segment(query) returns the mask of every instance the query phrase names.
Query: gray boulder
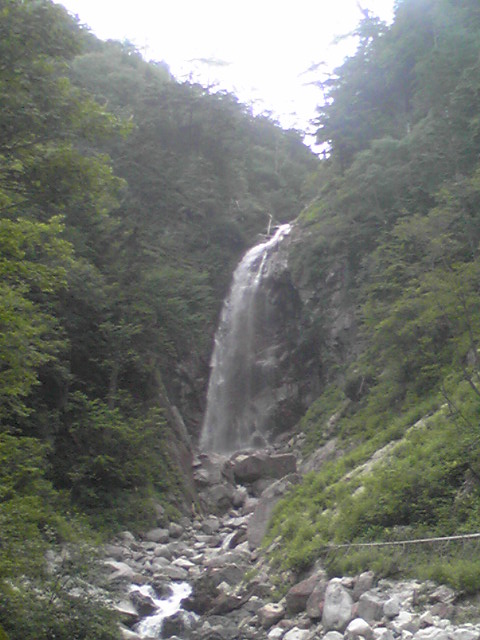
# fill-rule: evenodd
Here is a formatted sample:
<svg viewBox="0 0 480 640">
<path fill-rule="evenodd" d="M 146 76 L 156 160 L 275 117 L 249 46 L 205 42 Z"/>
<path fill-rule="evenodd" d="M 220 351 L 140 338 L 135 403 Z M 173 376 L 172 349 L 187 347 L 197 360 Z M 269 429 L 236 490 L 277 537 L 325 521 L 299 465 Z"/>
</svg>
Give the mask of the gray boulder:
<svg viewBox="0 0 480 640">
<path fill-rule="evenodd" d="M 329 582 L 326 590 L 322 618 L 322 623 L 326 631 L 344 631 L 348 624 L 352 619 L 353 600 L 351 595 L 342 585 L 340 579 L 334 578 Z"/>
<path fill-rule="evenodd" d="M 432 626 L 418 631 L 413 636 L 414 640 L 449 640 L 450 636 L 449 636 L 448 632 L 443 629 Z"/>
<path fill-rule="evenodd" d="M 232 461 L 232 466 L 233 472 L 236 482 L 240 484 L 247 483 L 252 483 L 263 478 L 271 478 L 278 479 L 292 473 L 296 473 L 296 457 L 292 454 L 270 454 L 264 451 L 258 451 L 253 453 L 237 455 Z"/>
<path fill-rule="evenodd" d="M 374 578 L 374 573 L 370 570 L 359 575 L 355 581 L 355 584 L 353 592 L 353 597 L 356 602 L 359 599 L 361 595 L 373 588 Z"/>
<path fill-rule="evenodd" d="M 362 638 L 365 640 L 373 640 L 373 632 L 372 628 L 364 619 L 360 618 L 354 618 L 348 625 L 345 631 L 344 636 L 345 640 L 356 640 Z"/>
<path fill-rule="evenodd" d="M 168 530 L 170 537 L 175 538 L 180 538 L 184 532 L 184 529 L 180 524 L 172 522 L 169 526 Z"/>
<path fill-rule="evenodd" d="M 343 640 L 343 634 L 340 633 L 336 631 L 330 631 L 324 635 L 322 640 Z"/>
<path fill-rule="evenodd" d="M 359 599 L 357 611 L 358 616 L 369 622 L 379 621 L 383 618 L 385 600 L 377 594 L 372 592 L 366 592 L 361 595 Z"/>
<path fill-rule="evenodd" d="M 310 633 L 308 630 L 297 628 L 299 627 L 293 627 L 284 635 L 283 640 L 306 640 L 310 637 Z"/>
<path fill-rule="evenodd" d="M 394 595 L 385 602 L 383 606 L 383 613 L 387 618 L 392 619 L 399 615 L 401 608 L 400 601 L 398 597 Z"/>
<path fill-rule="evenodd" d="M 247 538 L 250 549 L 255 549 L 259 547 L 264 537 L 274 508 L 278 501 L 284 496 L 286 491 L 293 485 L 300 481 L 300 476 L 296 474 L 292 474 L 277 481 L 267 488 L 262 495 L 257 504 L 255 510 L 248 523 L 247 532 Z"/>
<path fill-rule="evenodd" d="M 167 543 L 169 540 L 169 532 L 167 529 L 157 528 L 149 531 L 145 534 L 145 537 L 148 541 L 163 544 Z"/>
</svg>

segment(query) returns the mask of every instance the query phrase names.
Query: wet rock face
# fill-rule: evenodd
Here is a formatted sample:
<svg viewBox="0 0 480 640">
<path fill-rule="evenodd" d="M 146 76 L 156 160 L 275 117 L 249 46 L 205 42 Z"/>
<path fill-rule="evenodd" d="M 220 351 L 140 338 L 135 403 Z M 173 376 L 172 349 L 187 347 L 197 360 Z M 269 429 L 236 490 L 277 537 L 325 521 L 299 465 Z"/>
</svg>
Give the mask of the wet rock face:
<svg viewBox="0 0 480 640">
<path fill-rule="evenodd" d="M 311 403 L 320 394 L 319 360 L 315 345 L 308 338 L 310 320 L 307 316 L 300 292 L 293 281 L 288 262 L 288 254 L 290 242 L 289 236 L 279 247 L 278 251 L 272 256 L 262 283 L 264 314 L 257 328 L 260 338 L 258 353 L 265 355 L 259 359 L 255 378 L 257 382 L 259 407 L 264 411 L 267 418 L 261 431 L 269 442 L 277 435 L 291 429 L 301 417 Z"/>
<path fill-rule="evenodd" d="M 288 264 L 289 225 L 283 225 L 274 237 L 254 247 L 245 255 L 235 271 L 229 295 L 225 301 L 215 339 L 207 398 L 207 404 L 200 442 L 201 450 L 229 453 L 247 448 L 263 447 L 279 433 L 292 428 L 318 393 L 318 367 L 310 344 L 305 341 L 305 323 L 302 300 L 291 279 Z"/>
</svg>

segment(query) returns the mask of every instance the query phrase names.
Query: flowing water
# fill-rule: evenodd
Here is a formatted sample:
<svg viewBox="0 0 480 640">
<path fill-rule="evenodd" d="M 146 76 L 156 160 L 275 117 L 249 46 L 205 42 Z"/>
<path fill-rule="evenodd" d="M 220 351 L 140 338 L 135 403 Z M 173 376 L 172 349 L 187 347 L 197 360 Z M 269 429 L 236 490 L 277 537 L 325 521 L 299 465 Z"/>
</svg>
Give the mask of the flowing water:
<svg viewBox="0 0 480 640">
<path fill-rule="evenodd" d="M 143 619 L 136 627 L 136 631 L 141 638 L 149 639 L 161 637 L 163 621 L 168 617 L 178 612 L 181 606 L 181 602 L 191 594 L 193 588 L 187 583 L 183 582 L 181 583 L 171 583 L 172 595 L 166 599 L 158 599 L 155 594 L 153 588 L 148 585 L 132 585 L 131 590 L 138 591 L 143 595 L 151 598 L 156 606 L 156 611 L 151 615 Z"/>
<path fill-rule="evenodd" d="M 236 268 L 229 294 L 224 303 L 215 339 L 207 398 L 207 407 L 202 430 L 200 445 L 201 449 L 226 453 L 252 446 L 256 434 L 264 434 L 270 400 L 266 392 L 275 366 L 275 346 L 268 338 L 268 301 L 261 287 L 262 279 L 268 271 L 268 264 L 283 238 L 290 233 L 291 226 L 287 224 L 279 227 L 273 237 L 249 250 Z"/>
</svg>

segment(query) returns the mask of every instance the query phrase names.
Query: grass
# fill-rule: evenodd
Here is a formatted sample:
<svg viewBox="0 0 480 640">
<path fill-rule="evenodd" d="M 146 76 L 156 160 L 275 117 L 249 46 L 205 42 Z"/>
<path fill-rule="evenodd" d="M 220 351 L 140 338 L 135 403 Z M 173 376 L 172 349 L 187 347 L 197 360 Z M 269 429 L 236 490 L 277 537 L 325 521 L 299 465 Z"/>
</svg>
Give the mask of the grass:
<svg viewBox="0 0 480 640">
<path fill-rule="evenodd" d="M 375 415 L 380 406 L 378 392 L 368 402 L 352 404 L 346 411 L 343 396 L 330 389 L 326 397 L 326 408 L 314 405 L 304 420 L 312 432 L 316 429 L 319 442 L 325 432 L 325 426 L 336 407 L 333 398 L 340 402 L 341 414 L 336 421 L 334 434 L 345 453 L 341 458 L 325 463 L 318 473 L 311 473 L 277 505 L 266 544 L 278 536 L 283 543 L 272 554 L 272 561 L 280 569 L 288 569 L 300 573 L 324 556 L 326 546 L 332 544 L 444 536 L 480 531 L 480 487 L 477 456 L 479 401 L 464 383 L 451 386 L 451 398 L 462 410 L 461 418 L 443 405 L 441 396 L 432 397 L 423 402 L 409 400 L 394 416 L 390 407 Z M 354 549 L 328 555 L 324 560 L 331 575 L 353 574 L 370 568 L 379 576 L 403 576 L 437 580 L 465 593 L 473 593 L 480 588 L 480 562 L 475 560 L 476 553 L 463 555 L 453 546 L 443 556 L 434 547 L 407 551 L 377 548 Z M 383 455 L 373 461 L 372 456 L 386 445 Z"/>
</svg>

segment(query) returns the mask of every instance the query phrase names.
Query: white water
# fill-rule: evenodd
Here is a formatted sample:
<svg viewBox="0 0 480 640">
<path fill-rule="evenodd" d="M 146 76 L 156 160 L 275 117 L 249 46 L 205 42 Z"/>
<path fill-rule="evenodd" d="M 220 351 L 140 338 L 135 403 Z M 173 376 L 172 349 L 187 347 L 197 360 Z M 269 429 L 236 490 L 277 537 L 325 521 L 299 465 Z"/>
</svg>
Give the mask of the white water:
<svg viewBox="0 0 480 640">
<path fill-rule="evenodd" d="M 265 407 L 262 403 L 261 388 L 268 385 L 268 371 L 272 369 L 272 356 L 264 338 L 268 329 L 266 322 L 265 300 L 259 293 L 259 287 L 271 257 L 284 237 L 290 233 L 291 225 L 287 224 L 279 227 L 273 237 L 249 250 L 245 255 L 235 271 L 229 294 L 225 301 L 215 339 L 207 398 L 207 407 L 202 429 L 200 444 L 201 449 L 227 453 L 251 446 L 252 435 L 264 432 Z M 259 333 L 264 337 L 259 340 Z"/>
<path fill-rule="evenodd" d="M 154 614 L 143 619 L 137 626 L 136 631 L 141 638 L 149 639 L 150 638 L 160 638 L 164 619 L 176 613 L 180 608 L 181 602 L 191 594 L 192 590 L 191 586 L 187 583 L 171 583 L 172 595 L 167 599 L 162 600 L 157 598 L 152 587 L 148 585 L 131 585 L 131 591 L 139 591 L 142 595 L 150 597 L 153 601 L 157 608 Z"/>
</svg>

